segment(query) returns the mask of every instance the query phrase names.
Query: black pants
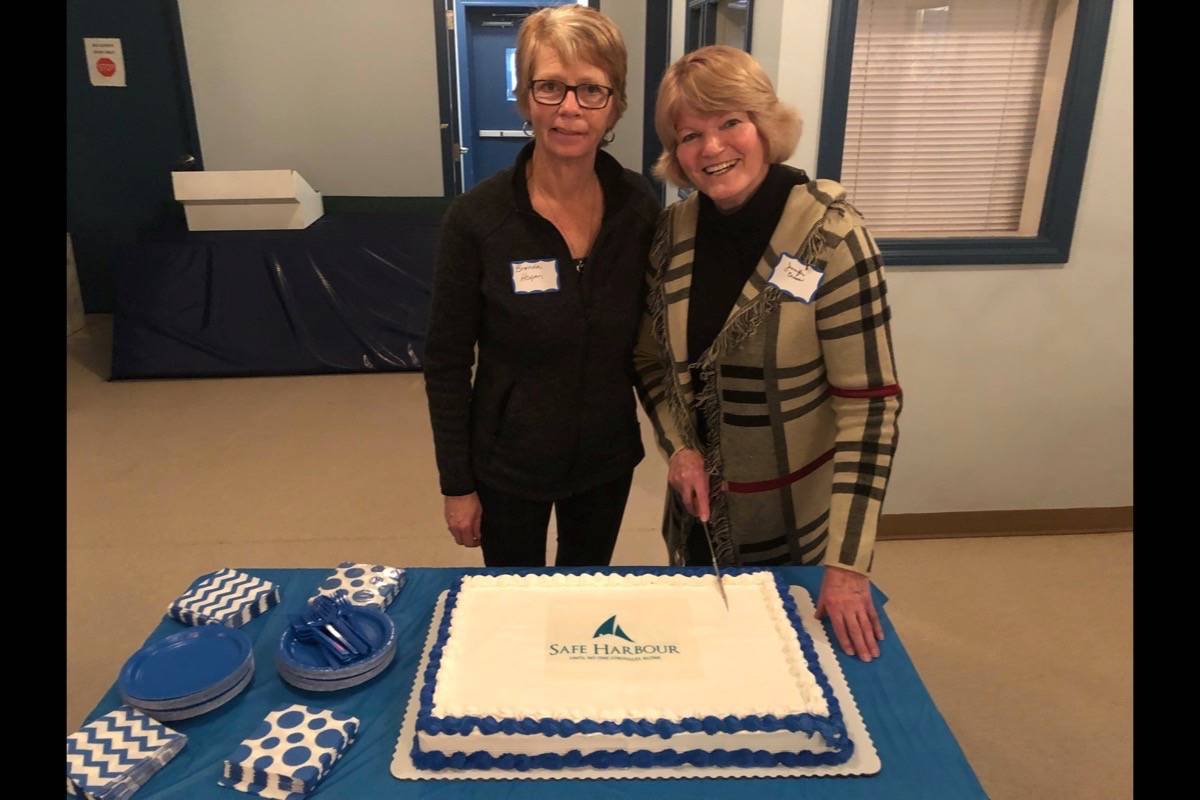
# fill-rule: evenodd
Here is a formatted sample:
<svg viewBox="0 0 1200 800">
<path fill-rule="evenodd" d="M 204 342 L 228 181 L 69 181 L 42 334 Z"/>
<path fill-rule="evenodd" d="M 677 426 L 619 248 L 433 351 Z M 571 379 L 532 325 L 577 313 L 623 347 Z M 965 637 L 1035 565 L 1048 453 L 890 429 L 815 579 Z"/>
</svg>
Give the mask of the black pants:
<svg viewBox="0 0 1200 800">
<path fill-rule="evenodd" d="M 554 507 L 557 524 L 557 549 L 556 566 L 606 566 L 610 563 L 632 482 L 632 470 L 620 478 L 581 493 L 553 501 L 534 501 L 497 491 L 481 484 L 476 485 L 482 507 L 481 543 L 485 564 L 490 567 L 545 566 L 546 542 L 550 511 Z"/>
</svg>

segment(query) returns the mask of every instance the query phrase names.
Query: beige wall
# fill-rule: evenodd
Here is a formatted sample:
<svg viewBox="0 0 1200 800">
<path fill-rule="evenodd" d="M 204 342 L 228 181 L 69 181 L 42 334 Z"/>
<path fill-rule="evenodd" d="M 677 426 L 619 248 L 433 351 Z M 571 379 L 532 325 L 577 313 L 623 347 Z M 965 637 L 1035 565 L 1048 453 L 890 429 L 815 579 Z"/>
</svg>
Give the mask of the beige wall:
<svg viewBox="0 0 1200 800">
<path fill-rule="evenodd" d="M 906 402 L 900 420 L 901 440 L 885 511 L 895 513 L 1120 506 L 1132 504 L 1132 197 L 1129 190 L 1132 149 L 1132 1 L 1116 0 L 1070 260 L 1067 264 L 994 267 L 889 268 L 888 274 L 894 342 Z M 780 96 L 800 109 L 806 130 L 791 163 L 812 172 L 815 168 L 829 11 L 829 0 L 757 0 L 753 49 L 777 83 Z"/>
<path fill-rule="evenodd" d="M 205 169 L 213 170 L 297 168 L 315 189 L 327 195 L 390 196 L 441 196 L 443 190 L 435 46 L 432 3 L 412 0 L 178 0 Z"/>
<path fill-rule="evenodd" d="M 616 140 L 606 148 L 626 168 L 641 172 L 643 137 L 643 106 L 645 94 L 645 19 L 646 9 L 644 0 L 603 0 L 600 10 L 612 19 L 624 37 L 628 54 L 627 69 L 627 110 L 615 130 Z"/>
<path fill-rule="evenodd" d="M 206 170 L 298 168 L 316 189 L 328 195 L 423 196 L 442 195 L 441 156 L 432 3 L 382 0 L 345 0 L 333 4 L 318 0 L 179 0 L 190 74 Z M 644 0 L 605 0 L 602 10 L 618 24 L 628 48 L 627 109 L 609 151 L 626 167 L 641 171 L 643 132 L 645 9 Z"/>
<path fill-rule="evenodd" d="M 801 111 L 802 139 L 789 163 L 804 169 L 812 176 L 815 172 L 817 159 L 829 21 L 829 0 L 773 0 L 779 7 L 780 21 L 773 25 L 766 19 L 755 19 L 753 49 L 757 52 L 760 31 L 764 37 L 772 37 L 779 42 L 775 45 L 776 71 L 773 75 L 779 95 Z"/>
</svg>

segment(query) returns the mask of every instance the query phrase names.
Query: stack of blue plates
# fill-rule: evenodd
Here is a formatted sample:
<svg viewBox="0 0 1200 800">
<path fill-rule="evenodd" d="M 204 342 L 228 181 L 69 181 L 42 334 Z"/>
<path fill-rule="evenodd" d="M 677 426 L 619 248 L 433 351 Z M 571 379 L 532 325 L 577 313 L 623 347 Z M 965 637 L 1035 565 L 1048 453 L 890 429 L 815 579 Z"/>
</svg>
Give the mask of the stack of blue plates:
<svg viewBox="0 0 1200 800">
<path fill-rule="evenodd" d="M 207 625 L 171 635 L 147 645 L 130 657 L 119 674 L 118 689 L 123 701 L 162 721 L 182 720 L 212 711 L 230 701 L 249 685 L 254 673 L 254 661 L 251 639 L 242 631 L 218 625 Z"/>
<path fill-rule="evenodd" d="M 354 629 L 371 647 L 370 653 L 335 667 L 330 665 L 320 644 L 298 639 L 290 627 L 284 631 L 276 656 L 276 666 L 282 679 L 295 687 L 310 691 L 327 692 L 350 688 L 369 681 L 384 671 L 394 658 L 397 642 L 395 625 L 386 614 L 372 607 L 354 606 L 339 612 Z"/>
</svg>

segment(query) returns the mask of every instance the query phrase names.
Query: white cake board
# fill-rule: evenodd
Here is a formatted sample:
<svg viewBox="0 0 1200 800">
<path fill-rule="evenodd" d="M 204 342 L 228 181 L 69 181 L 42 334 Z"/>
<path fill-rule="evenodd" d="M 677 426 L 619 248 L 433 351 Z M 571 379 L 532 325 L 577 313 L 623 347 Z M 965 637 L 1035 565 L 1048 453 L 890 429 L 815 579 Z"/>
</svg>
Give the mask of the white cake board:
<svg viewBox="0 0 1200 800">
<path fill-rule="evenodd" d="M 412 762 L 411 751 L 419 703 L 420 689 L 448 592 L 439 595 L 398 738 L 391 766 L 391 775 L 400 780 L 436 780 L 591 779 L 737 778 L 873 775 L 881 770 L 881 762 L 823 627 L 815 616 L 815 609 L 809 594 L 803 587 L 790 586 L 803 627 L 812 637 L 818 657 L 841 708 L 849 737 L 854 744 L 854 753 L 848 761 L 840 765 L 804 767 L 697 767 L 689 765 L 674 767 L 611 769 L 583 767 L 554 770 L 531 770 L 520 772 L 508 770 L 448 769 L 438 771 L 418 769 Z"/>
</svg>

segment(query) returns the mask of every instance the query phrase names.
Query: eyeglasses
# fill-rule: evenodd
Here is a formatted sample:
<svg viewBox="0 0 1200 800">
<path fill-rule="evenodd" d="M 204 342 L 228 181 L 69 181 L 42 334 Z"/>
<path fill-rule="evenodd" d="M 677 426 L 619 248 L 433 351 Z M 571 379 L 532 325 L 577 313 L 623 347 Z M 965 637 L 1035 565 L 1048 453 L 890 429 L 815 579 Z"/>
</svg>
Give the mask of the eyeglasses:
<svg viewBox="0 0 1200 800">
<path fill-rule="evenodd" d="M 601 109 L 606 107 L 613 92 L 613 88 L 593 83 L 588 83 L 577 85 L 569 85 L 557 80 L 533 80 L 531 84 L 531 94 L 534 100 L 540 104 L 547 105 L 559 105 L 564 101 L 568 90 L 574 92 L 578 105 L 583 108 L 590 109 Z"/>
</svg>

